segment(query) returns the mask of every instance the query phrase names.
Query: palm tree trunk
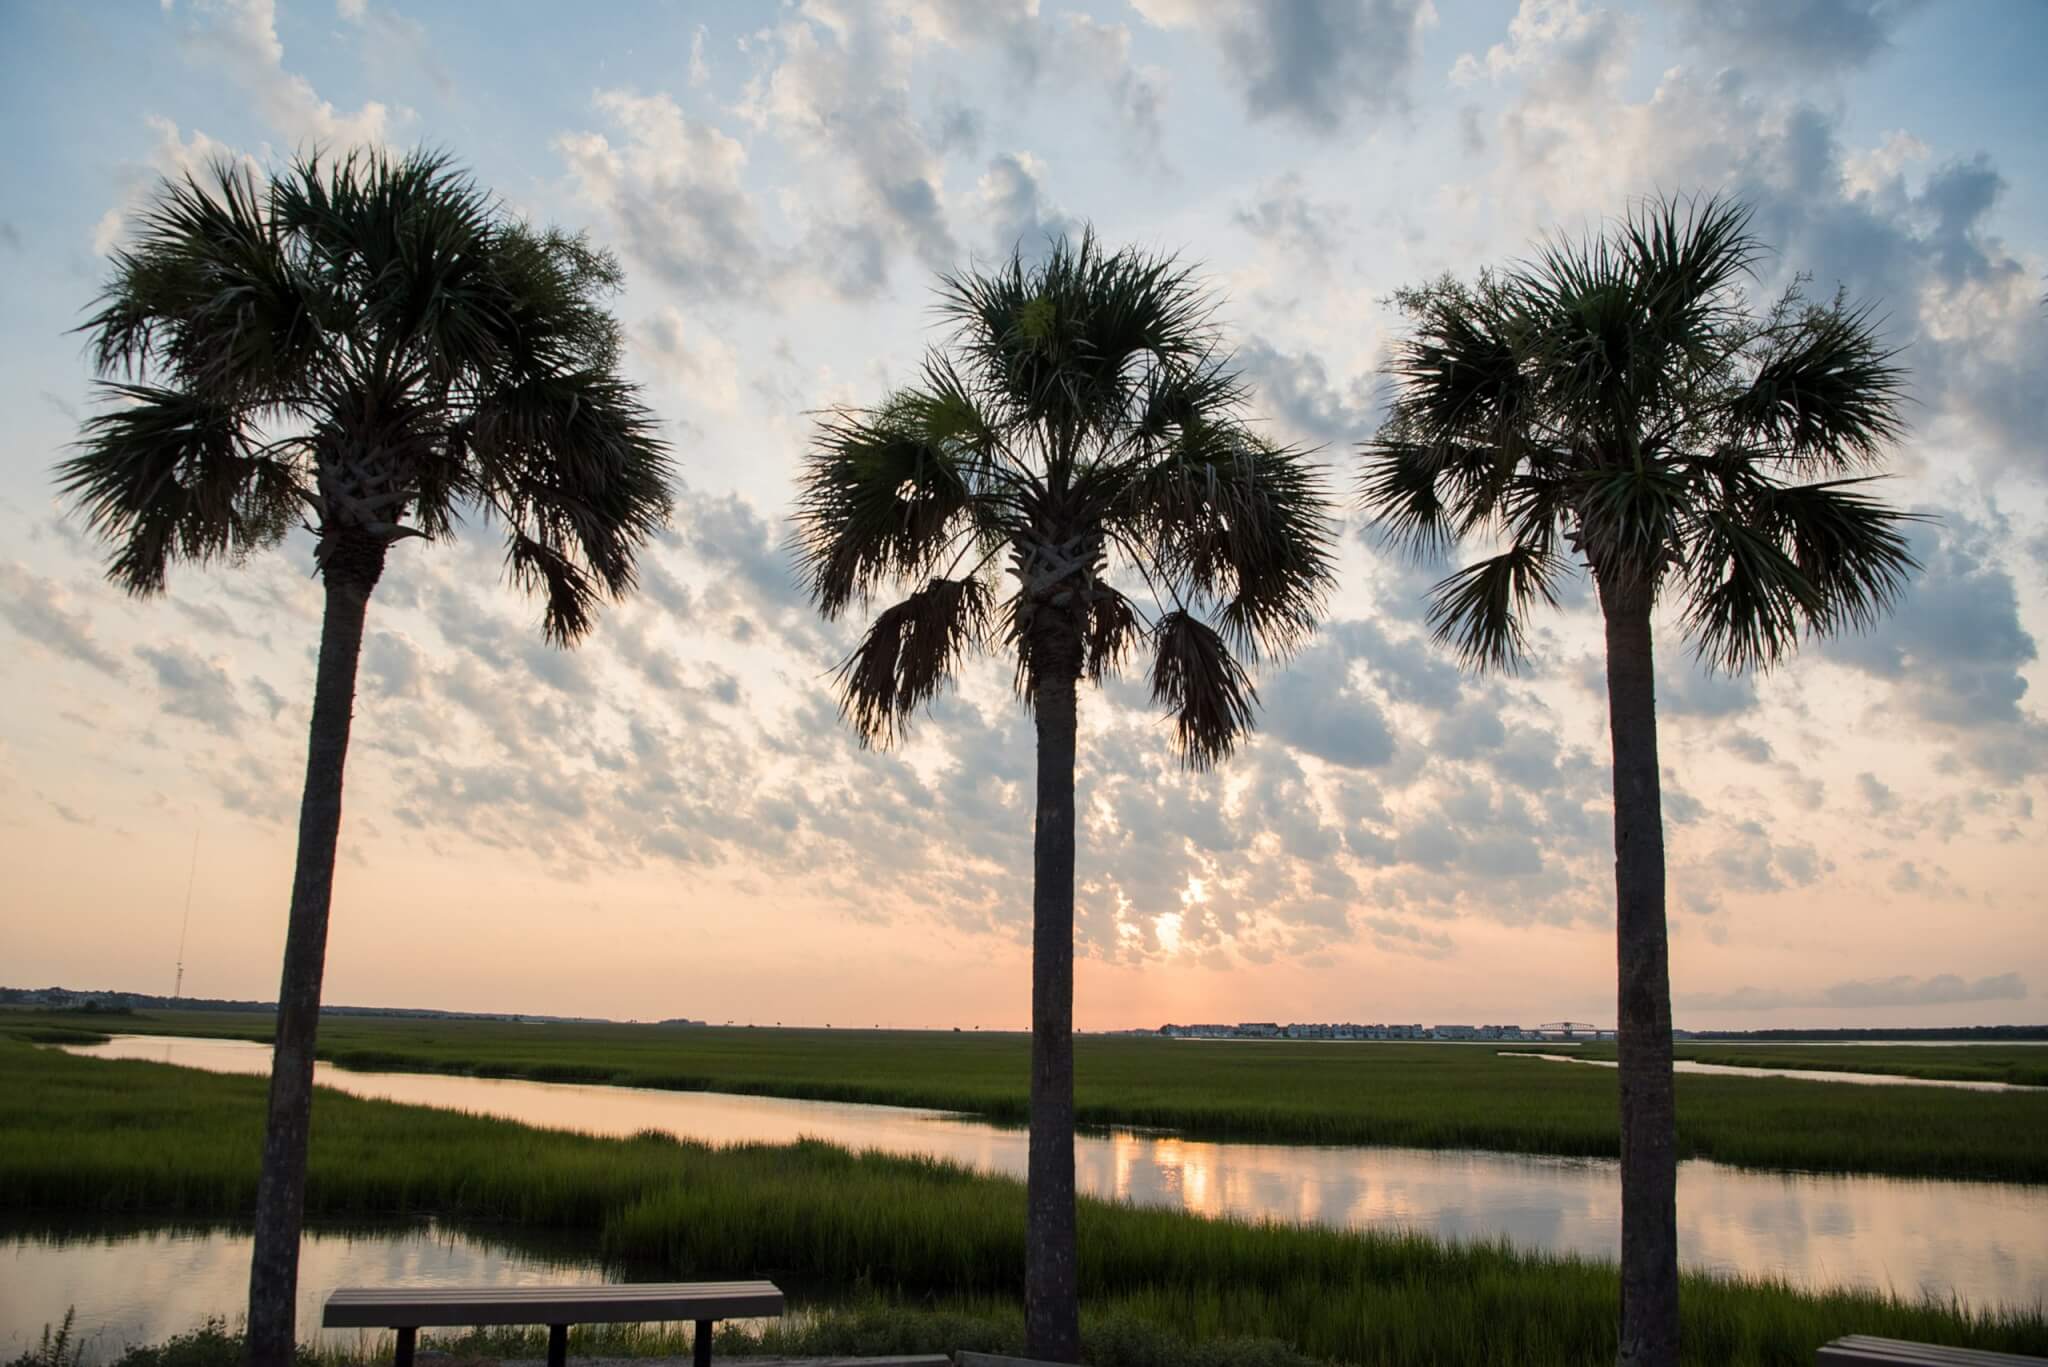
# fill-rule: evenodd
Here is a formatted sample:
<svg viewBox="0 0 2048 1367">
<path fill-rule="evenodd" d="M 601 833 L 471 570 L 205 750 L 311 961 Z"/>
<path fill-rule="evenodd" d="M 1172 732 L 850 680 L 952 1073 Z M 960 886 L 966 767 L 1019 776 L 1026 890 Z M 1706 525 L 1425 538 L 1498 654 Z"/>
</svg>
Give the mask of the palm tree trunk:
<svg viewBox="0 0 2048 1367">
<path fill-rule="evenodd" d="M 1676 1223 L 1675 1108 L 1664 859 L 1651 623 L 1652 594 L 1647 584 L 1600 583 L 1605 624 L 1612 752 L 1618 969 L 1617 1046 L 1619 1064 L 1622 1192 L 1620 1363 L 1627 1367 L 1674 1367 L 1678 1360 L 1679 1294 Z"/>
<path fill-rule="evenodd" d="M 1051 641 L 1034 652 L 1040 664 L 1034 698 L 1038 745 L 1037 800 L 1034 853 L 1032 1030 L 1025 1287 L 1027 1355 L 1047 1361 L 1077 1362 L 1079 1350 L 1074 1143 L 1074 1084 L 1072 1022 L 1074 952 L 1075 776 L 1079 639 L 1067 649 Z"/>
<path fill-rule="evenodd" d="M 384 546 L 366 540 L 339 543 L 325 565 L 325 604 L 301 810 L 297 856 L 280 989 L 264 1151 L 257 1195 L 246 1346 L 250 1367 L 289 1367 L 294 1357 L 297 1280 L 311 1116 L 314 1054 L 353 699 L 367 605 L 383 564 Z"/>
</svg>

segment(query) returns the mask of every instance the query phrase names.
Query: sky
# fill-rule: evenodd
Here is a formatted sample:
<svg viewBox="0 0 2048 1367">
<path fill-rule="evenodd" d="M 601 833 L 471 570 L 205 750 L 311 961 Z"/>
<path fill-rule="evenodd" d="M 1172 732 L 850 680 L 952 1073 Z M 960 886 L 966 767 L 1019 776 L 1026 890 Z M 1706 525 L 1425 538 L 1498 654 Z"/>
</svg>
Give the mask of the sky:
<svg viewBox="0 0 2048 1367">
<path fill-rule="evenodd" d="M 330 1002 L 792 1024 L 1019 1027 L 1028 1019 L 1032 732 L 1000 659 L 977 662 L 895 751 L 864 750 L 838 716 L 829 676 L 860 624 L 821 622 L 791 572 L 791 483 L 821 408 L 878 401 L 934 345 L 933 279 L 1093 225 L 1108 243 L 1174 253 L 1199 267 L 1268 431 L 1316 450 L 1345 499 L 1385 407 L 1399 287 L 1513 262 L 1549 233 L 1593 231 L 1649 194 L 1730 193 L 1755 209 L 1761 301 L 1794 283 L 1871 303 L 1910 372 L 1909 425 L 1883 496 L 1930 516 L 1912 535 L 1924 567 L 1893 617 L 1865 635 L 1817 642 L 1764 678 L 1715 676 L 1694 663 L 1668 604 L 1657 636 L 1676 1023 L 1689 1028 L 2048 1020 L 2042 634 L 2048 631 L 2048 162 L 2048 17 L 2034 0 L 1685 0 L 1639 8 L 1572 0 L 1145 0 L 1077 7 L 1050 0 L 470 5 L 334 0 L 19 0 L 0 7 L 0 412 L 0 982 L 170 992 L 182 949 L 188 996 L 273 998 L 284 930 L 321 599 L 304 535 L 242 566 L 176 570 L 161 599 L 126 599 L 50 477 L 97 401 L 77 327 L 159 179 L 230 157 L 272 168 L 313 147 L 446 148 L 522 217 L 586 232 L 621 258 L 627 372 L 659 415 L 681 471 L 672 528 L 642 556 L 642 588 L 573 653 L 545 644 L 487 529 L 396 549 L 369 611 L 325 983 Z M 1613 1023 L 1612 850 L 1599 625 L 1583 582 L 1533 634 L 1531 663 L 1514 677 L 1462 674 L 1422 621 L 1432 568 L 1383 553 L 1347 501 L 1338 587 L 1324 628 L 1294 659 L 1261 667 L 1259 734 L 1214 773 L 1185 774 L 1139 680 L 1116 680 L 1082 699 L 1076 1021 L 1085 1030 L 1235 1020 Z"/>
</svg>

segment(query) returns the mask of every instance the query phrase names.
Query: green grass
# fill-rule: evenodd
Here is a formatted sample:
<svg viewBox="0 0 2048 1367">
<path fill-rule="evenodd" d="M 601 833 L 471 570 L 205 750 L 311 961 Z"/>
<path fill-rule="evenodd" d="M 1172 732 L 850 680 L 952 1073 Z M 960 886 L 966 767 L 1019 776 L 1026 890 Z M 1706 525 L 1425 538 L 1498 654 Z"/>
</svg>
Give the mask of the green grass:
<svg viewBox="0 0 2048 1367">
<path fill-rule="evenodd" d="M 1083 1125 L 1165 1127 L 1202 1137 L 1333 1144 L 1369 1144 L 1611 1157 L 1617 1155 L 1617 1080 L 1611 1071 L 1507 1057 L 1482 1045 L 1187 1042 L 1084 1036 L 1077 1041 L 1077 1115 Z M 467 1074 L 939 1107 L 1012 1123 L 1025 1119 L 1028 1037 L 1013 1034 L 534 1025 L 407 1018 L 330 1017 L 321 1025 L 320 1057 L 353 1068 Z M 2048 1182 L 2048 1092 L 2002 1094 L 1919 1087 L 1883 1088 L 1784 1079 L 1679 1077 L 1679 1154 L 1755 1168 Z M 265 1037 L 266 1018 L 226 1013 L 139 1012 L 122 1028 L 138 1032 Z M 58 1018 L 0 1013 L 0 1034 L 64 1026 Z"/>
<path fill-rule="evenodd" d="M 1013 1346 L 1022 1271 L 1023 1187 L 934 1161 L 850 1152 L 820 1143 L 717 1149 L 655 1137 L 612 1141 L 321 1091 L 316 1102 L 307 1207 L 314 1217 L 435 1217 L 578 1233 L 593 1251 L 678 1277 L 770 1276 L 821 1304 L 863 1297 L 889 1306 L 872 1338 L 958 1335 L 961 1325 L 920 1315 L 964 1316 Z M 1385 1364 L 1612 1361 L 1617 1281 L 1611 1265 L 1400 1235 L 1218 1220 L 1084 1200 L 1080 1207 L 1080 1280 L 1094 1333 L 1129 1339 L 1127 1361 L 1173 1360 L 1190 1345 L 1269 1339 L 1313 1360 Z M 263 1104 L 262 1079 L 67 1056 L 0 1040 L 0 1210 L 243 1219 L 253 1203 Z M 1858 1293 L 1806 1294 L 1777 1284 L 1688 1277 L 1684 1293 L 1688 1362 L 1809 1364 L 1817 1344 L 1850 1331 L 2018 1352 L 2048 1353 L 2048 1321 L 2041 1310 L 1991 1315 Z"/>
</svg>

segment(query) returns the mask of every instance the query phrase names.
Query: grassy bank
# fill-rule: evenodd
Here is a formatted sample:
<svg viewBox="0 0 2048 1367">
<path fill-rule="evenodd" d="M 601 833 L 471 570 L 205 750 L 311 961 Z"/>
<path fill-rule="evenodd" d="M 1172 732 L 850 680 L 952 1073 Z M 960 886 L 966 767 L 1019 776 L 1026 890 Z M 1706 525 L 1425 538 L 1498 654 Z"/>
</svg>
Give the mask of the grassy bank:
<svg viewBox="0 0 2048 1367">
<path fill-rule="evenodd" d="M 1617 1154 L 1617 1082 L 1611 1071 L 1500 1057 L 1490 1046 L 1428 1044 L 1216 1043 L 1085 1036 L 1077 1042 L 1077 1110 L 1082 1124 L 1170 1127 L 1197 1136 L 1289 1142 L 1376 1144 L 1596 1156 Z M 322 1022 L 320 1055 L 343 1066 L 931 1106 L 1017 1123 L 1025 1117 L 1028 1039 L 1006 1034 L 545 1025 L 337 1016 Z M 1930 1088 L 1884 1088 L 1758 1078 L 1681 1077 L 1678 1081 L 1680 1155 L 1764 1168 L 2048 1182 L 2048 1093 L 1989 1094 Z M 268 1021 L 248 1014 L 138 1013 L 113 1028 L 125 1031 L 262 1038 Z M 0 1033 L 80 1028 L 75 1019 L 0 1014 Z"/>
<path fill-rule="evenodd" d="M 681 1277 L 771 1276 L 825 1299 L 869 1294 L 896 1305 L 1013 1325 L 1022 1271 L 1023 1190 L 1019 1184 L 928 1161 L 851 1153 L 821 1144 L 716 1150 L 666 1139 L 604 1140 L 322 1092 L 317 1100 L 307 1208 L 316 1217 L 434 1215 L 578 1232 L 597 1250 Z M 1365 1363 L 1591 1362 L 1612 1359 L 1616 1275 L 1609 1265 L 1391 1235 L 1220 1221 L 1083 1200 L 1080 1211 L 1081 1281 L 1094 1324 L 1136 1326 L 1160 1341 L 1275 1340 L 1315 1360 Z M 95 1060 L 0 1041 L 0 1209 L 135 1214 L 171 1219 L 245 1216 L 253 1201 L 263 1096 L 261 1079 Z M 1810 1295 L 1776 1285 L 1689 1277 L 1685 1294 L 1689 1362 L 1807 1364 L 1817 1344 L 1847 1332 L 1867 1332 L 2021 1352 L 2048 1353 L 2048 1320 L 2039 1312 L 1998 1317 L 1859 1294 Z"/>
</svg>

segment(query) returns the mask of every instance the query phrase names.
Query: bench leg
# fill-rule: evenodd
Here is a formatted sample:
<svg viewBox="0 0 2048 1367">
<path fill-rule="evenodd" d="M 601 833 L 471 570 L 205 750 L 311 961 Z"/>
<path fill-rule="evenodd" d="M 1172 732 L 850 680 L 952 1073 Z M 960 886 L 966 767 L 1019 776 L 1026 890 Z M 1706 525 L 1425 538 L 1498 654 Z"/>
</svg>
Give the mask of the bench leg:
<svg viewBox="0 0 2048 1367">
<path fill-rule="evenodd" d="M 394 1367 L 414 1367 L 417 1332 L 416 1327 L 401 1327 L 396 1329 L 396 1341 L 394 1357 Z"/>
<path fill-rule="evenodd" d="M 693 1340 L 693 1367 L 710 1367 L 714 1321 L 698 1320 L 695 1324 Z"/>
<path fill-rule="evenodd" d="M 549 1325 L 549 1340 L 547 1362 L 549 1367 L 565 1367 L 566 1361 L 567 1333 L 569 1327 L 565 1324 Z"/>
</svg>

